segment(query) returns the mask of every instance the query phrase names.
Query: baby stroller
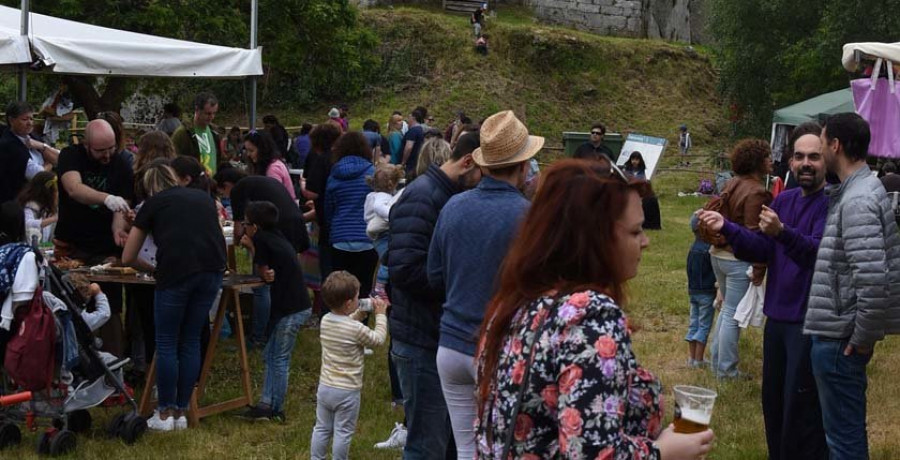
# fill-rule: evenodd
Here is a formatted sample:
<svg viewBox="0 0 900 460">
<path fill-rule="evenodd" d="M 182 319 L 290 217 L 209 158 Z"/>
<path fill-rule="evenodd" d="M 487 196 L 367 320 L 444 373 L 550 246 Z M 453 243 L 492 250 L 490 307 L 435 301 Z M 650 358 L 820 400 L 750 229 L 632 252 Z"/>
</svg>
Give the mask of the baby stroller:
<svg viewBox="0 0 900 460">
<path fill-rule="evenodd" d="M 60 455 L 74 450 L 76 446 L 75 433 L 87 431 L 91 427 L 92 419 L 87 409 L 98 406 L 130 406 L 130 410 L 119 414 L 112 419 L 107 427 L 107 434 L 112 437 L 118 437 L 128 444 L 136 442 L 147 429 L 146 420 L 139 415 L 138 407 L 131 390 L 123 383 L 122 368 L 128 361 L 99 351 L 97 341 L 81 314 L 89 302 L 65 278 L 63 274 L 57 267 L 51 265 L 45 271 L 44 290 L 54 295 L 65 307 L 54 312 L 59 337 L 67 334 L 74 335 L 74 340 L 63 340 L 77 345 L 56 360 L 60 365 L 58 379 L 46 390 L 30 392 L 27 401 L 24 393 L 17 393 L 18 399 L 7 397 L 15 401 L 25 401 L 4 407 L 0 398 L 0 449 L 17 444 L 21 441 L 21 434 L 13 421 L 24 421 L 29 430 L 37 432 L 36 418 L 50 418 L 51 424 L 38 437 L 36 447 L 38 454 Z"/>
</svg>

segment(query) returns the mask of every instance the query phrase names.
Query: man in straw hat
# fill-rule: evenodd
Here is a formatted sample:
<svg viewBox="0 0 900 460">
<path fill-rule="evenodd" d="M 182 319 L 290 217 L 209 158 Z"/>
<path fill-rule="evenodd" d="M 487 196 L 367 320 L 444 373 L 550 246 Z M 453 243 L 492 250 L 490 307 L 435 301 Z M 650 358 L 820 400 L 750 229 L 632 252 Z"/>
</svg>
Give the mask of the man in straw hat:
<svg viewBox="0 0 900 460">
<path fill-rule="evenodd" d="M 473 426 L 476 415 L 475 386 L 476 369 L 475 365 L 476 337 L 492 292 L 495 278 L 518 225 L 530 204 L 523 194 L 530 159 L 543 147 L 544 138 L 529 135 L 526 127 L 510 110 L 491 115 L 483 124 L 480 131 L 481 146 L 472 153 L 475 163 L 482 168 L 483 178 L 475 189 L 457 195 L 450 199 L 438 218 L 428 255 L 428 276 L 430 285 L 447 290 L 441 320 L 437 365 L 460 459 L 475 457 L 476 446 Z"/>
</svg>

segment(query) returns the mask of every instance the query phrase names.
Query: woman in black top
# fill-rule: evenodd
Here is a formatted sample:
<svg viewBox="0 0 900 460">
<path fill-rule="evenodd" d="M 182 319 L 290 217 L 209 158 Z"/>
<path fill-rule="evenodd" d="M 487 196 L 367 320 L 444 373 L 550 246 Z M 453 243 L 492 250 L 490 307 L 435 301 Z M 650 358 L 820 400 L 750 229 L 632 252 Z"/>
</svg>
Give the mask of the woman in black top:
<svg viewBox="0 0 900 460">
<path fill-rule="evenodd" d="M 148 235 L 152 235 L 157 247 L 155 278 L 156 282 L 154 318 L 156 327 L 158 410 L 148 421 L 148 428 L 163 431 L 186 428 L 187 423 L 185 415 L 193 388 L 199 374 L 201 361 L 200 338 L 202 328 L 208 324 L 208 312 L 221 286 L 225 262 L 225 242 L 218 220 L 215 203 L 208 193 L 178 186 L 176 173 L 168 165 L 157 163 L 149 167 L 143 177 L 144 187 L 150 195 L 137 215 L 122 256 L 124 264 L 137 265 L 138 253 Z"/>
</svg>

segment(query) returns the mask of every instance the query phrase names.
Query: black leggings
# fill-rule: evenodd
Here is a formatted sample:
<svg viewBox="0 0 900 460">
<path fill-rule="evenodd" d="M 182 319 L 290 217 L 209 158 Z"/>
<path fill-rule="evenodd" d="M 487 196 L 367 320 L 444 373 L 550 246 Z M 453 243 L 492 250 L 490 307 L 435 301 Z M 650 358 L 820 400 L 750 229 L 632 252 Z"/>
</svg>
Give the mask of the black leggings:
<svg viewBox="0 0 900 460">
<path fill-rule="evenodd" d="M 349 272 L 355 276 L 360 282 L 360 287 L 359 298 L 368 298 L 372 288 L 375 271 L 378 261 L 378 256 L 376 251 L 372 249 L 356 252 L 343 251 L 332 247 L 332 266 L 333 270 L 344 270 Z"/>
</svg>

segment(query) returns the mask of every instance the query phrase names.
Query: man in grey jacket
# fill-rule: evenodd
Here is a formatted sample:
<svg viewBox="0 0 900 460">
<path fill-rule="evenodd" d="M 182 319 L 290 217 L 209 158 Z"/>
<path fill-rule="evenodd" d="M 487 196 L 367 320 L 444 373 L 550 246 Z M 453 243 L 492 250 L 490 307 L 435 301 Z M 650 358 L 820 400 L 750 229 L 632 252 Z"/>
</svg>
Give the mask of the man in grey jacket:
<svg viewBox="0 0 900 460">
<path fill-rule="evenodd" d="M 872 356 L 875 344 L 887 334 L 900 332 L 900 237 L 891 209 L 891 203 L 880 181 L 872 175 L 866 163 L 870 134 L 868 123 L 855 113 L 842 113 L 829 118 L 821 134 L 822 153 L 829 171 L 838 175 L 842 183 L 827 190 L 829 201 L 825 230 L 818 252 L 804 327 L 804 333 L 812 336 L 811 361 L 818 389 L 826 437 L 832 460 L 868 458 L 866 423 L 866 367 Z"/>
</svg>

